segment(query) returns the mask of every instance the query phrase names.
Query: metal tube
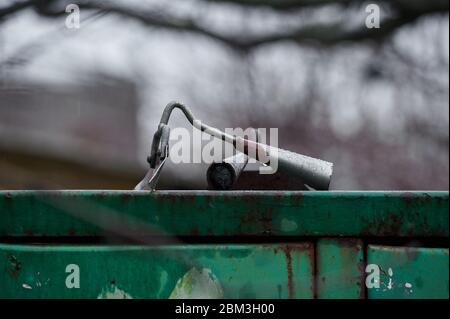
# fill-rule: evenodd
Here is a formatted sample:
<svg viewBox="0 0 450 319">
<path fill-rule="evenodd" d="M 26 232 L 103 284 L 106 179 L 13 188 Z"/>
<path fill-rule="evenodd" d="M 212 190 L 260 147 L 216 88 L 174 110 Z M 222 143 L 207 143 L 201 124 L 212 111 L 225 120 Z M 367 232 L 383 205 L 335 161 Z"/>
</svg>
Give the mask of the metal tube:
<svg viewBox="0 0 450 319">
<path fill-rule="evenodd" d="M 231 189 L 239 177 L 239 176 L 244 169 L 248 162 L 248 156 L 242 153 L 237 153 L 236 155 L 228 157 L 219 163 L 214 163 L 210 165 L 207 171 L 207 176 L 208 188 L 212 190 L 227 190 Z"/>
<path fill-rule="evenodd" d="M 274 158 L 276 155 L 278 162 L 278 170 L 288 173 L 293 178 L 299 178 L 306 184 L 316 190 L 328 190 L 330 185 L 333 168 L 333 164 L 329 162 L 296 153 L 282 149 L 270 147 L 270 157 Z"/>
<path fill-rule="evenodd" d="M 149 158 L 150 165 L 153 169 L 157 163 L 158 149 L 162 135 L 163 128 L 167 126 L 171 113 L 174 108 L 179 108 L 185 115 L 191 124 L 196 128 L 226 142 L 231 143 L 236 150 L 241 152 L 248 156 L 253 158 L 266 165 L 271 166 L 277 161 L 278 169 L 286 172 L 294 177 L 299 178 L 306 184 L 316 190 L 328 190 L 332 174 L 333 164 L 325 161 L 292 152 L 256 142 L 237 136 L 228 134 L 205 124 L 195 118 L 192 112 L 183 104 L 176 102 L 171 102 L 166 107 L 161 118 L 160 124 L 154 138 L 152 146 L 152 152 Z M 230 181 L 234 182 L 232 166 L 224 165 L 230 173 Z"/>
</svg>

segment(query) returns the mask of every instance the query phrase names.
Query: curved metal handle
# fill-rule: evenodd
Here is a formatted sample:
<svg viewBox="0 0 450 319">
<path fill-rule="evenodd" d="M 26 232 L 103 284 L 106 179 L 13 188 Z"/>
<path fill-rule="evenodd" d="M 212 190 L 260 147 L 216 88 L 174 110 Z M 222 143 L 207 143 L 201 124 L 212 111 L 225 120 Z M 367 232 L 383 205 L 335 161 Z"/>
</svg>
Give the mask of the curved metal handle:
<svg viewBox="0 0 450 319">
<path fill-rule="evenodd" d="M 148 158 L 151 168 L 155 168 L 158 164 L 163 163 L 168 156 L 169 150 L 168 146 L 170 133 L 168 122 L 172 111 L 176 108 L 180 109 L 194 127 L 221 140 L 232 144 L 235 149 L 245 154 L 254 158 L 263 164 L 271 166 L 271 160 L 277 160 L 280 168 L 302 179 L 308 185 L 318 190 L 324 190 L 328 189 L 333 169 L 332 163 L 324 161 L 256 142 L 251 141 L 238 136 L 228 134 L 216 128 L 207 125 L 196 119 L 190 109 L 181 103 L 177 102 L 171 102 L 165 107 L 159 124 L 158 129 L 153 138 L 151 153 Z M 159 175 L 161 165 L 160 165 L 157 171 Z"/>
<path fill-rule="evenodd" d="M 170 129 L 167 124 L 160 124 L 158 129 L 153 138 L 150 156 L 146 159 L 149 163 L 151 168 L 155 168 L 158 163 L 169 156 L 169 147 Z"/>
</svg>

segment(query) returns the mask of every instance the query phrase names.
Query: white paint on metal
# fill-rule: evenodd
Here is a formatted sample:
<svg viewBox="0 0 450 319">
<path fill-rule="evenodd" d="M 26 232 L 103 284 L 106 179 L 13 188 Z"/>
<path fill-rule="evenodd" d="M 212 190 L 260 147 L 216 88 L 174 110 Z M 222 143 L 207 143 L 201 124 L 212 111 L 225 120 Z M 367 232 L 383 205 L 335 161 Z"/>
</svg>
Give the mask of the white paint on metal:
<svg viewBox="0 0 450 319">
<path fill-rule="evenodd" d="M 31 286 L 25 283 L 23 283 L 22 286 L 24 289 L 28 289 L 30 290 L 33 288 Z"/>
<path fill-rule="evenodd" d="M 178 281 L 175 287 L 169 297 L 169 299 L 219 299 L 223 298 L 223 290 L 219 281 L 216 276 L 212 273 L 211 269 L 203 268 L 199 270 L 197 268 L 193 267 L 181 278 Z"/>
<path fill-rule="evenodd" d="M 132 296 L 125 291 L 121 289 L 114 285 L 110 285 L 109 287 L 104 288 L 97 298 L 98 299 L 133 299 Z"/>
</svg>

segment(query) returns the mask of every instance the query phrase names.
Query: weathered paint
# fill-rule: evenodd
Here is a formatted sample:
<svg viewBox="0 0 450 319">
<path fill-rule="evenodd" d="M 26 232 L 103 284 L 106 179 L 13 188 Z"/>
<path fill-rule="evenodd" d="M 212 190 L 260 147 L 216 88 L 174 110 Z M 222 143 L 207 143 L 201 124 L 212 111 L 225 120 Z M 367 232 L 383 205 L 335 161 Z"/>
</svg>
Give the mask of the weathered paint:
<svg viewBox="0 0 450 319">
<path fill-rule="evenodd" d="M 361 240 L 348 238 L 346 239 L 323 239 L 319 240 L 316 247 L 317 260 L 317 273 L 316 277 L 317 297 L 323 299 L 357 299 L 365 297 L 365 292 L 364 279 L 365 275 L 364 270 L 364 261 L 363 244 Z"/>
<path fill-rule="evenodd" d="M 109 284 L 103 289 L 97 298 L 98 299 L 134 299 L 128 293 L 119 288 L 114 284 Z"/>
<path fill-rule="evenodd" d="M 391 237 L 409 237 L 408 241 L 421 240 L 442 245 L 443 239 L 449 236 L 448 192 L 232 192 L 158 192 L 98 191 L 1 191 L 0 195 L 0 297 L 15 298 L 167 298 L 171 295 L 186 297 L 192 287 L 193 269 L 200 275 L 210 274 L 214 284 L 222 288 L 224 298 L 311 298 L 315 295 L 320 298 L 363 298 L 365 289 L 361 285 L 361 274 L 364 266 L 363 251 L 369 241 L 388 242 Z M 367 252 L 368 262 L 379 262 L 382 269 L 382 286 L 379 290 L 367 289 L 370 298 L 448 298 L 448 249 L 414 248 L 395 248 L 370 246 Z M 223 236 L 245 242 L 244 236 L 270 236 L 271 243 L 282 235 L 301 243 L 277 244 L 181 244 L 177 236 L 188 236 L 193 243 L 199 235 L 212 240 L 214 236 Z M 92 236 L 114 239 L 117 234 L 152 246 L 93 246 Z M 79 263 L 82 271 L 81 288 L 66 289 L 64 282 L 66 264 Z M 302 243 L 311 237 L 317 245 Z M 323 239 L 322 237 L 358 237 L 358 239 L 340 238 Z M 3 239 L 13 243 L 17 240 L 20 244 L 1 244 Z M 38 245 L 25 244 L 30 241 L 42 243 Z M 86 237 L 80 241 L 74 237 Z M 163 236 L 164 246 L 159 240 Z"/>
<path fill-rule="evenodd" d="M 225 298 L 313 298 L 313 282 L 314 260 L 313 245 L 309 243 L 300 244 L 240 245 L 198 245 L 150 247 L 144 246 L 34 245 L 0 244 L 0 298 L 168 298 L 173 292 L 178 283 L 194 268 L 203 273 L 205 268 L 220 286 Z M 66 268 L 67 264 L 76 264 L 80 270 L 80 288 L 66 288 Z"/>
<path fill-rule="evenodd" d="M 223 299 L 224 294 L 220 282 L 210 269 L 193 267 L 181 278 L 178 281 L 174 289 L 170 294 L 169 299 Z"/>
<path fill-rule="evenodd" d="M 379 246 L 373 246 L 369 245 L 367 252 L 367 260 L 368 264 L 375 264 L 379 266 L 380 270 L 380 287 L 368 289 L 368 298 L 394 298 L 398 299 L 409 298 L 419 299 L 428 298 L 449 298 L 449 250 L 442 248 L 393 247 Z"/>
<path fill-rule="evenodd" d="M 132 191 L 1 191 L 0 196 L 0 236 L 103 236 L 109 232 L 121 232 L 135 236 L 148 235 L 207 236 L 348 236 L 449 237 L 448 192 L 282 192 L 260 191 L 226 192 L 158 191 L 154 192 Z"/>
</svg>

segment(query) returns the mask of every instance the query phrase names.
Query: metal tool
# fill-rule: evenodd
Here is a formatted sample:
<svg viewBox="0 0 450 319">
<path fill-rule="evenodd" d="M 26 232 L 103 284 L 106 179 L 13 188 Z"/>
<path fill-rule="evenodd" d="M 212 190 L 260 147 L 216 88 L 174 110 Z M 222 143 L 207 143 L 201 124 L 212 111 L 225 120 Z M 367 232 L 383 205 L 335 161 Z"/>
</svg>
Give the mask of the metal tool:
<svg viewBox="0 0 450 319">
<path fill-rule="evenodd" d="M 165 124 L 161 123 L 153 139 L 151 155 L 147 159 L 150 165 L 150 169 L 149 170 L 141 182 L 136 185 L 135 190 L 154 190 L 158 181 L 161 171 L 169 155 L 169 146 L 170 128 Z"/>
<path fill-rule="evenodd" d="M 190 109 L 181 103 L 177 102 L 171 102 L 165 107 L 157 130 L 153 138 L 150 156 L 147 159 L 150 165 L 150 169 L 144 178 L 135 188 L 137 190 L 147 189 L 154 190 L 156 186 L 161 170 L 165 162 L 169 155 L 169 149 L 168 145 L 169 141 L 170 130 L 168 126 L 168 122 L 173 109 L 177 108 L 181 110 L 189 121 L 195 128 L 233 145 L 236 150 L 243 153 L 248 156 L 253 158 L 265 165 L 270 166 L 276 161 L 278 169 L 289 173 L 292 178 L 299 178 L 307 185 L 316 190 L 328 190 L 332 174 L 333 164 L 325 161 L 249 140 L 235 135 L 228 134 L 218 129 L 205 124 L 195 118 Z"/>
<path fill-rule="evenodd" d="M 239 177 L 246 167 L 249 161 L 249 157 L 245 154 L 240 152 L 236 152 L 233 156 L 230 156 L 224 159 L 220 162 L 215 162 L 211 164 L 208 168 L 207 173 L 207 181 L 209 190 L 230 190 L 236 183 Z M 254 133 L 255 141 L 259 143 L 260 137 L 260 133 L 258 130 L 252 129 L 252 133 Z"/>
<path fill-rule="evenodd" d="M 228 190 L 232 188 L 241 173 L 244 169 L 248 162 L 248 156 L 245 154 L 240 152 L 235 155 L 224 159 L 222 162 L 216 163 L 212 163 L 209 167 L 207 171 L 207 176 L 208 188 L 211 190 Z"/>
</svg>

